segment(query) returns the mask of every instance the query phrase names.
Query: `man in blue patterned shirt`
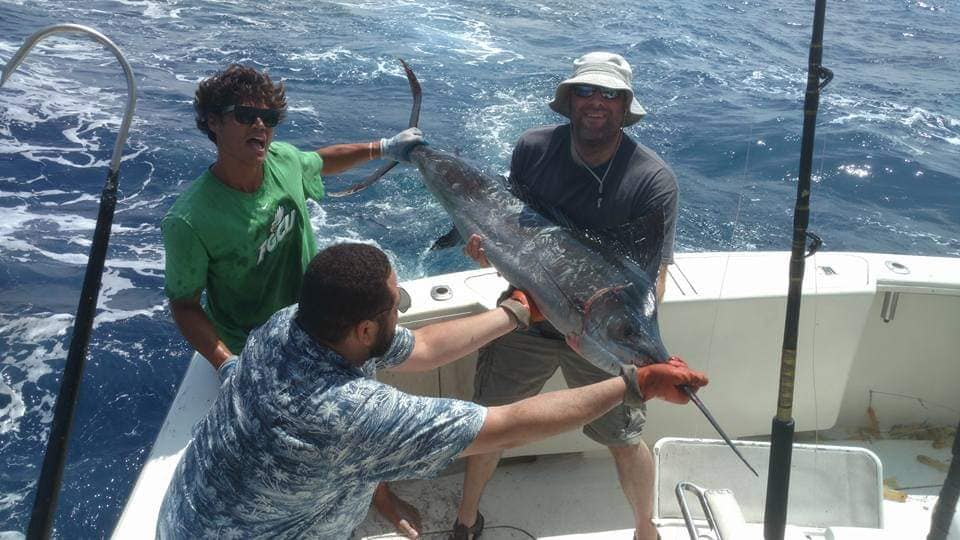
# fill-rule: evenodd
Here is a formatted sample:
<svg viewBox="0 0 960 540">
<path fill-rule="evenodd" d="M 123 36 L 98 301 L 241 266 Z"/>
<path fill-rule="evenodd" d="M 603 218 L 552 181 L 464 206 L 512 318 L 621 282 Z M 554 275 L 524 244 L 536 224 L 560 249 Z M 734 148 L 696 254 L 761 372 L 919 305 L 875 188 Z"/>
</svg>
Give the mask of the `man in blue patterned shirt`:
<svg viewBox="0 0 960 540">
<path fill-rule="evenodd" d="M 641 368 L 625 367 L 622 376 L 584 387 L 539 395 L 510 405 L 489 408 L 459 400 L 413 396 L 375 380 L 376 370 L 423 371 L 437 368 L 520 326 L 528 325 L 537 313 L 521 292 L 503 302 L 499 308 L 472 317 L 439 323 L 413 331 L 397 326 L 399 298 L 396 276 L 382 251 L 364 244 L 338 244 L 323 251 L 308 264 L 298 304 L 280 311 L 250 335 L 233 376 L 228 379 L 209 413 L 199 422 L 164 499 L 158 520 L 158 538 L 346 538 L 362 522 L 378 482 L 433 476 L 459 457 L 521 445 L 581 426 L 624 401 L 635 402 L 657 397 L 683 403 L 687 398 L 676 385 L 704 386 L 708 380 L 679 361 Z"/>
</svg>

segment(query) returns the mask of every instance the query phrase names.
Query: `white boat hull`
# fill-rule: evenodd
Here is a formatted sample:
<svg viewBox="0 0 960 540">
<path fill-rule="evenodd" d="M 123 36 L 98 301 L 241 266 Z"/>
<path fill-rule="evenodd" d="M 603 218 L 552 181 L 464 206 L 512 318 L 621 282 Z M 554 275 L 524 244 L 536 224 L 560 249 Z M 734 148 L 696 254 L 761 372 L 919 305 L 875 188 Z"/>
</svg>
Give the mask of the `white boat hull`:
<svg viewBox="0 0 960 540">
<path fill-rule="evenodd" d="M 794 412 L 798 432 L 868 425 L 867 409 L 871 404 L 882 428 L 901 423 L 955 426 L 960 415 L 960 393 L 955 390 L 960 377 L 960 259 L 857 253 L 820 253 L 808 259 L 801 313 Z M 660 310 L 661 333 L 668 350 L 709 375 L 711 384 L 699 393 L 729 435 L 735 438 L 768 434 L 775 408 L 787 287 L 788 253 L 680 253 L 670 271 L 667 292 Z M 182 451 L 190 441 L 190 430 L 215 397 L 218 388 L 214 372 L 203 358 L 194 357 L 112 538 L 142 538 L 152 536 L 159 505 Z M 401 284 L 414 301 L 400 322 L 412 327 L 475 313 L 491 307 L 505 284 L 493 270 L 477 270 L 414 280 Z M 416 394 L 471 398 L 475 354 L 429 374 L 384 374 L 381 379 Z M 651 402 L 644 436 L 650 445 L 664 437 L 715 437 L 715 433 L 696 408 Z M 631 520 L 609 462 L 605 464 L 610 473 L 580 487 L 591 497 L 601 497 L 618 517 L 609 522 L 629 527 Z M 512 451 L 509 456 L 559 454 L 601 449 L 580 433 L 569 433 Z M 540 523 L 568 519 L 554 508 L 553 498 L 565 484 L 548 477 L 542 494 L 517 498 L 523 513 L 541 512 Z M 459 496 L 459 474 L 444 479 L 457 492 L 444 497 L 445 517 L 451 513 Z M 543 537 L 580 530 L 559 526 L 540 530 Z M 547 389 L 564 387 L 559 374 L 548 382 Z M 579 478 L 575 466 L 562 476 Z M 606 452 L 588 452 L 597 459 L 605 460 Z M 595 535 L 607 529 L 595 528 L 581 532 Z"/>
</svg>

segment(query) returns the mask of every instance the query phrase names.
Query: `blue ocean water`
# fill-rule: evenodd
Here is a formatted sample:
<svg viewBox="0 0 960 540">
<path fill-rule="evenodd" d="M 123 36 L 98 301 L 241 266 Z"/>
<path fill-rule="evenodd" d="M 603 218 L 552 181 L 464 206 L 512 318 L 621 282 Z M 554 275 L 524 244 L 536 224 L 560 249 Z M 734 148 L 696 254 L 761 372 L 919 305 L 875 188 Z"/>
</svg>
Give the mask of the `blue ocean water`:
<svg viewBox="0 0 960 540">
<path fill-rule="evenodd" d="M 158 221 L 176 197 L 214 158 L 214 148 L 192 123 L 191 98 L 197 82 L 232 61 L 254 65 L 285 81 L 291 111 L 275 136 L 304 148 L 384 137 L 406 126 L 411 98 L 396 57 L 409 60 L 425 89 L 421 125 L 432 145 L 457 152 L 493 174 L 505 172 L 513 142 L 525 128 L 562 120 L 545 105 L 577 55 L 598 49 L 623 53 L 634 67 L 636 93 L 650 114 L 629 132 L 669 161 L 681 182 L 678 250 L 789 250 L 813 2 L 682 0 L 569 2 L 431 0 L 249 3 L 236 0 L 0 0 L 0 62 L 6 62 L 29 34 L 46 25 L 67 21 L 93 26 L 114 40 L 130 60 L 139 86 L 137 113 L 121 169 L 120 195 L 56 523 L 59 538 L 93 538 L 109 534 L 189 361 L 189 351 L 170 321 L 163 295 L 163 253 Z M 90 40 L 67 37 L 44 41 L 0 90 L 0 456 L 0 529 L 15 537 L 26 528 L 102 189 L 125 100 L 125 80 L 112 56 Z M 960 256 L 960 64 L 960 6 L 949 0 L 831 1 L 826 22 L 824 64 L 837 74 L 822 96 L 817 134 L 811 224 L 829 249 Z M 434 238 L 448 229 L 450 221 L 419 183 L 415 170 L 404 166 L 362 194 L 312 206 L 312 217 L 321 245 L 348 239 L 370 239 L 392 255 L 402 280 L 472 267 L 460 251 L 428 252 Z M 369 168 L 327 180 L 332 189 L 345 187 L 369 172 Z"/>
</svg>

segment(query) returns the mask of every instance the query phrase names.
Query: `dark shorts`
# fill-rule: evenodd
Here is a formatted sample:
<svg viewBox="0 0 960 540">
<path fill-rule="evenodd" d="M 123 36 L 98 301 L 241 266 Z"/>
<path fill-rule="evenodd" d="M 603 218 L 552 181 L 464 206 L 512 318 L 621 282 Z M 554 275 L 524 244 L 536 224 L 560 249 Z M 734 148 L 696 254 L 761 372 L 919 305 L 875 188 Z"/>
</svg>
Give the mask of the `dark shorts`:
<svg viewBox="0 0 960 540">
<path fill-rule="evenodd" d="M 545 337 L 525 332 L 513 332 L 496 340 L 480 350 L 476 371 L 474 401 L 485 406 L 496 406 L 508 404 L 538 394 L 559 366 L 569 388 L 576 388 L 609 379 L 612 375 L 594 366 L 570 349 L 563 340 Z M 595 442 L 607 446 L 619 446 L 640 444 L 642 428 L 645 422 L 645 407 L 633 408 L 621 404 L 583 428 L 583 433 Z"/>
</svg>

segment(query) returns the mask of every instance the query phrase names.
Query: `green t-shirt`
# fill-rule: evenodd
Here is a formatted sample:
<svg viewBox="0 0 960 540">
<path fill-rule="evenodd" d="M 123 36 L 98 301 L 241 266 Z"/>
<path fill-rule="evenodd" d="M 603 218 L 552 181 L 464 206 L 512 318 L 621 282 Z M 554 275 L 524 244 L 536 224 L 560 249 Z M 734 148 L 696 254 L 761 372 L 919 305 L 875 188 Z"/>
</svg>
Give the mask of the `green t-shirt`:
<svg viewBox="0 0 960 540">
<path fill-rule="evenodd" d="M 262 185 L 255 193 L 245 193 L 226 186 L 207 170 L 179 197 L 162 221 L 165 250 L 165 294 L 172 300 L 191 298 L 206 289 L 205 310 L 212 321 L 221 340 L 235 353 L 239 353 L 250 331 L 265 322 L 276 311 L 297 301 L 303 275 L 309 262 L 317 251 L 306 205 L 306 198 L 320 200 L 324 194 L 321 172 L 323 160 L 316 152 L 301 152 L 288 143 L 273 142 L 268 149 Z"/>
</svg>

